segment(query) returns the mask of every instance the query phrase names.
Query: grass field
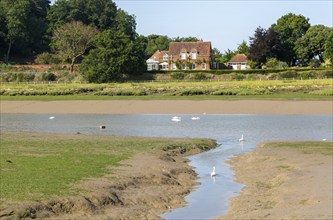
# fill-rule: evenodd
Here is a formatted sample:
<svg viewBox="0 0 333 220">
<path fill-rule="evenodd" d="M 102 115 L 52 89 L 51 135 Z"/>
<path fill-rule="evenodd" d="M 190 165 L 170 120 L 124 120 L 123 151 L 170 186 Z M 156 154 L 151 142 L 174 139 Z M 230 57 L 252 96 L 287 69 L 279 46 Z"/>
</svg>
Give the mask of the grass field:
<svg viewBox="0 0 333 220">
<path fill-rule="evenodd" d="M 312 80 L 266 80 L 230 81 L 210 82 L 206 81 L 198 82 L 159 82 L 125 83 L 95 84 L 66 84 L 62 83 L 42 84 L 2 84 L 0 89 L 1 99 L 6 100 L 28 100 L 64 100 L 111 99 L 143 99 L 193 99 L 197 98 L 216 99 L 249 99 L 253 98 L 266 99 L 273 98 L 292 99 L 296 98 L 303 99 L 331 99 L 333 92 L 333 79 L 314 79 Z"/>
<path fill-rule="evenodd" d="M 1 204 L 8 203 L 20 200 L 39 200 L 53 196 L 74 195 L 78 193 L 77 190 L 73 190 L 72 186 L 78 181 L 88 178 L 100 177 L 107 173 L 112 172 L 112 167 L 117 166 L 119 162 L 130 157 L 134 154 L 143 151 L 152 153 L 163 150 L 167 151 L 172 150 L 179 150 L 186 151 L 192 148 L 198 148 L 203 150 L 207 150 L 216 146 L 214 141 L 207 139 L 179 139 L 132 137 L 98 136 L 75 134 L 21 133 L 9 132 L 1 132 L 0 171 Z"/>
</svg>

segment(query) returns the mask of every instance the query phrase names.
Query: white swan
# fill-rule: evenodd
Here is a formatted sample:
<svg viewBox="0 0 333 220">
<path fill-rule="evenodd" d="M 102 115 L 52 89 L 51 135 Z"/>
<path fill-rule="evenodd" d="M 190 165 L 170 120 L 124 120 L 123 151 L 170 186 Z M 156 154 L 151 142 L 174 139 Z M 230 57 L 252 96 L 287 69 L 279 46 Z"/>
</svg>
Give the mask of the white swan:
<svg viewBox="0 0 333 220">
<path fill-rule="evenodd" d="M 199 120 L 201 118 L 199 117 L 193 117 L 190 119 L 195 120 Z"/>
<path fill-rule="evenodd" d="M 245 141 L 243 134 L 242 133 L 240 140 L 239 138 L 239 142 L 241 142 Z"/>
<path fill-rule="evenodd" d="M 49 119 L 54 119 L 55 117 L 54 116 L 50 116 Z"/>
<path fill-rule="evenodd" d="M 175 116 L 170 120 L 177 122 L 181 121 L 181 117 Z"/>
<path fill-rule="evenodd" d="M 213 170 L 210 174 L 212 178 L 213 177 L 216 176 L 215 167 L 214 165 Z"/>
</svg>

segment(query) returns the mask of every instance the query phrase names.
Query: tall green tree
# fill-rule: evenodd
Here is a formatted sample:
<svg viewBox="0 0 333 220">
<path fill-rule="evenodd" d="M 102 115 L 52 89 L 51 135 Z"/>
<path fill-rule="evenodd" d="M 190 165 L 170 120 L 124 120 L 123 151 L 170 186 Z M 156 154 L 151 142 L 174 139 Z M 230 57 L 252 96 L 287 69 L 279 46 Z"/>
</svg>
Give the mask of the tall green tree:
<svg viewBox="0 0 333 220">
<path fill-rule="evenodd" d="M 0 0 L 0 44 L 5 45 L 0 53 L 3 53 L 5 62 L 8 62 L 11 54 L 14 54 L 20 56 L 30 56 L 40 51 L 44 50 L 47 43 L 45 40 L 46 29 L 47 27 L 46 16 L 49 5 L 49 0 Z"/>
<path fill-rule="evenodd" d="M 74 22 L 67 23 L 60 27 L 55 30 L 52 38 L 52 42 L 57 53 L 65 60 L 69 59 L 71 63 L 71 68 L 69 69 L 73 72 L 75 61 L 80 57 L 93 45 L 93 40 L 96 35 L 98 31 L 94 26 L 90 26 L 86 25 L 81 22 L 77 22 L 73 21 Z"/>
<path fill-rule="evenodd" d="M 51 6 L 48 16 L 48 19 L 50 23 L 50 30 L 51 32 L 56 28 L 66 23 L 73 21 L 80 21 L 87 25 L 92 25 L 96 26 L 100 30 L 112 29 L 116 27 L 116 23 L 117 9 L 116 4 L 110 0 L 57 0 L 54 5 Z"/>
<path fill-rule="evenodd" d="M 241 44 L 239 44 L 237 49 L 236 52 L 237 53 L 241 54 L 245 54 L 247 57 L 249 54 L 249 48 L 246 42 L 246 41 L 243 40 Z"/>
<path fill-rule="evenodd" d="M 324 61 L 324 57 L 323 57 L 325 49 L 324 45 L 326 40 L 329 39 L 330 33 L 333 32 L 333 28 L 330 28 L 323 25 L 314 25 L 309 28 L 304 36 L 296 41 L 295 48 L 296 53 L 299 58 L 303 64 L 308 64 L 310 60 L 316 57 L 320 60 L 321 63 L 325 62 Z"/>
<path fill-rule="evenodd" d="M 325 42 L 324 47 L 324 55 L 323 53 L 324 59 L 325 59 L 329 61 L 332 66 L 333 62 L 333 31 L 330 31 L 330 32 Z"/>
<path fill-rule="evenodd" d="M 153 54 L 158 50 L 168 50 L 169 44 L 171 41 L 171 40 L 168 36 L 152 34 L 153 35 L 148 35 L 147 40 L 148 41 L 146 51 L 147 57 L 149 57 Z"/>
<path fill-rule="evenodd" d="M 172 41 L 177 42 L 194 42 L 199 41 L 201 40 L 196 37 L 178 37 L 180 36 L 177 37 L 173 39 L 172 40 Z"/>
<path fill-rule="evenodd" d="M 122 32 L 110 30 L 106 30 L 99 34 L 96 41 L 96 48 L 91 50 L 85 58 L 80 66 L 80 72 L 86 80 L 90 82 L 99 83 L 112 82 L 120 80 L 124 74 L 131 74 L 129 75 L 137 74 L 144 70 L 144 55 L 143 51 L 146 46 L 143 37 L 138 37 L 133 41 L 130 36 Z"/>
<path fill-rule="evenodd" d="M 307 18 L 302 15 L 296 15 L 292 13 L 288 13 L 290 14 L 285 15 L 278 19 L 276 23 L 271 26 L 277 33 L 281 42 L 283 51 L 280 55 L 279 60 L 287 62 L 289 66 L 295 66 L 297 59 L 297 55 L 295 49 L 295 45 L 297 40 L 303 37 L 309 28 L 310 26 L 309 22 L 309 18 Z"/>
</svg>

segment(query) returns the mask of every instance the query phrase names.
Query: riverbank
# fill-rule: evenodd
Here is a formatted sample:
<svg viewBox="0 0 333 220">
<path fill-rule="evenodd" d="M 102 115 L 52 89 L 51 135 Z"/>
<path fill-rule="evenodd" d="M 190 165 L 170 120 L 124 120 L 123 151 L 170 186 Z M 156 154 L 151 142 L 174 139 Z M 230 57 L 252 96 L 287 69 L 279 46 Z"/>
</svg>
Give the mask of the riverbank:
<svg viewBox="0 0 333 220">
<path fill-rule="evenodd" d="M 333 114 L 333 101 L 281 101 L 259 100 L 236 100 L 232 101 L 218 100 L 137 100 L 89 100 L 81 101 L 0 101 L 0 113 L 28 113 L 73 114 L 77 113 L 88 114 Z"/>
<path fill-rule="evenodd" d="M 240 195 L 231 199 L 231 206 L 227 214 L 219 219 L 333 219 L 333 197 L 332 168 L 333 142 L 282 142 L 280 143 L 271 143 L 263 144 L 251 152 L 236 157 L 230 160 L 236 175 L 236 181 L 246 185 Z"/>
<path fill-rule="evenodd" d="M 47 218 L 56 219 L 158 219 L 159 215 L 170 209 L 180 207 L 185 204 L 184 198 L 193 188 L 195 184 L 196 174 L 188 164 L 185 156 L 191 155 L 216 147 L 216 143 L 208 139 L 204 139 L 124 137 L 75 134 L 60 134 L 13 132 L 1 132 L 0 177 L 1 194 L 0 205 L 0 219 L 32 218 L 43 219 Z"/>
</svg>

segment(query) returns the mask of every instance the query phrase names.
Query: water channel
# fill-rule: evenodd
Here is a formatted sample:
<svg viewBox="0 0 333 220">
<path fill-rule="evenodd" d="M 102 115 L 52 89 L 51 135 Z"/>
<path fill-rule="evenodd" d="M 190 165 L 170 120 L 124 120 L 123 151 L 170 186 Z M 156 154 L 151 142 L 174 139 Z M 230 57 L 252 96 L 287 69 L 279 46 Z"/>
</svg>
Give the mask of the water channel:
<svg viewBox="0 0 333 220">
<path fill-rule="evenodd" d="M 199 176 L 198 182 L 200 183 L 186 198 L 187 205 L 182 208 L 171 210 L 160 217 L 167 219 L 210 219 L 222 215 L 227 211 L 229 198 L 238 194 L 243 186 L 234 181 L 234 175 L 226 161 L 228 159 L 234 156 L 254 149 L 258 143 L 276 140 L 310 140 L 319 141 L 323 139 L 332 140 L 333 115 L 176 115 L 182 118 L 180 122 L 171 121 L 172 115 L 130 115 L 58 114 L 54 115 L 44 114 L 1 114 L 1 131 L 25 131 L 71 133 L 114 135 L 131 136 L 176 137 L 203 137 L 216 139 L 221 146 L 213 150 L 189 157 L 190 163 L 195 169 Z M 217 176 L 213 179 L 209 176 L 213 166 L 216 167 Z M 238 140 L 243 133 L 246 141 L 241 143 Z M 100 130 L 99 125 L 105 125 L 106 129 Z M 199 117 L 199 120 L 192 120 L 192 117 Z M 55 118 L 50 119 L 51 115 Z"/>
</svg>

